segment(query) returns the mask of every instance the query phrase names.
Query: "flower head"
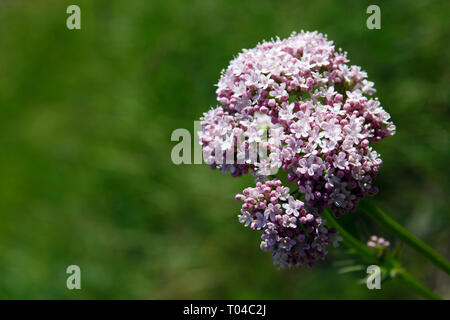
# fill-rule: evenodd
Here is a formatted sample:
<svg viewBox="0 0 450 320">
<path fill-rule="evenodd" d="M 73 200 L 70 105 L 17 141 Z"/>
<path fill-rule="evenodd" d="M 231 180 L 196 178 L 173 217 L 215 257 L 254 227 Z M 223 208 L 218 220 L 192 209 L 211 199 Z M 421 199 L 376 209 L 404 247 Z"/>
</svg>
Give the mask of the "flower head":
<svg viewBox="0 0 450 320">
<path fill-rule="evenodd" d="M 243 212 L 239 220 L 254 229 L 263 230 L 263 241 L 261 249 L 274 251 L 274 259 L 281 265 L 292 265 L 301 261 L 310 263 L 323 254 L 328 241 L 323 223 L 318 217 L 324 208 L 329 208 L 337 216 L 355 209 L 357 202 L 365 196 L 375 194 L 377 189 L 372 183 L 382 162 L 378 153 L 369 145 L 395 133 L 395 126 L 377 98 L 372 96 L 376 91 L 360 66 L 350 65 L 346 53 L 336 49 L 323 33 L 303 32 L 294 33 L 288 38 L 262 42 L 252 49 L 244 49 L 222 73 L 216 91 L 219 105 L 202 116 L 202 130 L 199 135 L 206 163 L 236 177 L 251 172 L 258 181 L 265 181 L 267 176 L 274 176 L 280 169 L 287 172 L 289 181 L 295 184 L 296 191 L 303 195 L 304 202 L 292 198 L 278 180 L 271 180 L 269 185 L 262 184 L 244 192 Z M 297 228 L 306 223 L 307 228 Z"/>
</svg>

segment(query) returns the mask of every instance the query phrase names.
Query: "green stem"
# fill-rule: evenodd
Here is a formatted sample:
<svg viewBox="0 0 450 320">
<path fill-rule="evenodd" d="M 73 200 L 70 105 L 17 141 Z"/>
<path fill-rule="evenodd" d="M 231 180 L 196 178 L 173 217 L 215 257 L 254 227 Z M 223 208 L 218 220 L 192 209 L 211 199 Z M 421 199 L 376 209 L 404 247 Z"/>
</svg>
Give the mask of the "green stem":
<svg viewBox="0 0 450 320">
<path fill-rule="evenodd" d="M 360 206 L 364 213 L 378 223 L 390 233 L 394 235 L 427 258 L 438 267 L 448 274 L 450 274 L 450 262 L 444 257 L 408 231 L 403 227 L 392 219 L 379 208 L 371 204 L 361 201 Z"/>
<path fill-rule="evenodd" d="M 377 258 L 374 252 L 368 247 L 354 237 L 349 233 L 341 226 L 339 224 L 336 220 L 331 212 L 327 209 L 324 210 L 324 215 L 327 221 L 328 225 L 335 228 L 343 239 L 343 243 L 349 248 L 352 249 L 362 257 L 365 261 L 369 263 L 373 263 L 377 262 Z"/>
<path fill-rule="evenodd" d="M 378 263 L 378 259 L 375 253 L 368 247 L 363 243 L 354 237 L 343 228 L 337 221 L 329 210 L 325 208 L 324 216 L 327 220 L 327 224 L 331 227 L 336 228 L 340 235 L 343 239 L 343 243 L 350 249 L 352 249 L 368 263 Z M 395 276 L 426 299 L 442 299 L 440 297 L 414 277 L 414 276 L 402 268 L 401 269 L 397 269 L 394 275 Z"/>
<path fill-rule="evenodd" d="M 396 274 L 396 276 L 406 284 L 424 297 L 428 299 L 437 300 L 441 300 L 442 298 L 416 279 L 410 273 L 403 269 L 400 269 Z"/>
</svg>

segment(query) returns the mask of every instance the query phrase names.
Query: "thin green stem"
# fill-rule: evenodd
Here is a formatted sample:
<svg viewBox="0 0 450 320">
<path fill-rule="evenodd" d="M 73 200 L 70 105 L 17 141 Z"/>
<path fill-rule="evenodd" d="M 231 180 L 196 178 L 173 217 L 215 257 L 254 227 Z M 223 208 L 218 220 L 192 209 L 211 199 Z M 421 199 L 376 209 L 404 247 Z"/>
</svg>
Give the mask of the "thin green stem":
<svg viewBox="0 0 450 320">
<path fill-rule="evenodd" d="M 377 258 L 374 252 L 368 247 L 354 237 L 343 228 L 336 220 L 331 212 L 327 209 L 325 209 L 324 214 L 328 225 L 335 228 L 339 233 L 339 235 L 343 238 L 343 242 L 348 248 L 352 249 L 368 263 L 373 263 L 377 262 Z"/>
<path fill-rule="evenodd" d="M 361 202 L 360 207 L 364 213 L 375 221 L 393 235 L 397 237 L 427 258 L 434 264 L 448 274 L 450 274 L 450 263 L 448 260 L 422 241 L 412 234 L 386 214 L 379 208 L 371 204 L 365 202 Z"/>
<path fill-rule="evenodd" d="M 400 280 L 420 294 L 424 297 L 428 299 L 437 300 L 441 300 L 442 298 L 427 287 L 415 278 L 407 271 L 403 269 L 400 269 L 396 274 L 396 275 Z"/>
<path fill-rule="evenodd" d="M 324 215 L 327 220 L 327 224 L 331 227 L 336 228 L 343 240 L 344 245 L 353 250 L 368 263 L 377 263 L 379 262 L 375 252 L 368 247 L 363 243 L 354 237 L 343 228 L 337 221 L 329 210 L 325 208 Z M 398 268 L 393 275 L 395 276 L 426 299 L 442 299 L 440 297 L 427 287 L 418 280 L 412 275 L 403 268 Z"/>
</svg>

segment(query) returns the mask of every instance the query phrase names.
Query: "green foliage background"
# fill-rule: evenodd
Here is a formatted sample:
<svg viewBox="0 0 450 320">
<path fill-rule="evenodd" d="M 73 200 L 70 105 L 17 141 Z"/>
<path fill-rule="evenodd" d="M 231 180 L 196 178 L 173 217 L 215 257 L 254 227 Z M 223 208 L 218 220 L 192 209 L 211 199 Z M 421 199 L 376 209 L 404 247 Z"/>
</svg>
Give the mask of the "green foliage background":
<svg viewBox="0 0 450 320">
<path fill-rule="evenodd" d="M 294 30 L 317 30 L 326 34 L 348 53 L 352 63 L 362 66 L 376 84 L 380 100 L 397 125 L 398 133 L 375 146 L 385 160 L 376 182 L 381 187 L 376 202 L 397 220 L 443 254 L 449 256 L 449 162 L 450 2 L 426 0 L 370 1 L 351 0 L 331 1 L 194 0 L 188 1 L 51 0 L 47 1 L 1 0 L 0 8 L 0 298 L 48 299 L 183 299 L 384 299 L 417 298 L 396 281 L 383 283 L 382 290 L 370 290 L 356 282 L 365 276 L 365 271 L 340 275 L 335 263 L 350 259 L 344 249 L 332 249 L 327 259 L 315 267 L 281 271 L 272 266 L 270 254 L 259 251 L 259 233 L 243 228 L 237 221 L 239 204 L 233 200 L 235 194 L 252 183 L 251 177 L 233 179 L 203 165 L 174 165 L 170 159 L 172 130 L 185 127 L 193 133 L 193 122 L 215 103 L 215 88 L 220 72 L 241 49 L 255 46 L 259 41 L 276 36 L 286 37 Z M 411 272 L 445 297 L 450 298 L 450 283 L 448 277 L 399 243 L 394 242 Z M 390 238 L 361 214 L 353 213 L 340 219 L 355 235 L 365 241 L 373 232 Z M 72 32 L 66 28 L 66 7 L 78 3 L 82 13 L 82 30 Z M 66 266 L 78 264 L 82 271 L 82 290 L 66 290 Z M 382 30 L 368 30 L 366 8 L 370 3 L 381 6 Z"/>
</svg>

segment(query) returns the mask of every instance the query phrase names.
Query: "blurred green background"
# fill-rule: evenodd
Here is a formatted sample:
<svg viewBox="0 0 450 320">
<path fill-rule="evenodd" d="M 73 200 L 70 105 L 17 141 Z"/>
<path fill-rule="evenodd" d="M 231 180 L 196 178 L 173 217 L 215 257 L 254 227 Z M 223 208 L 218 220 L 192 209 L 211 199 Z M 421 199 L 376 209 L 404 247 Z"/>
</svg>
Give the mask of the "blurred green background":
<svg viewBox="0 0 450 320">
<path fill-rule="evenodd" d="M 254 47 L 259 41 L 276 36 L 287 37 L 294 30 L 319 30 L 350 54 L 351 63 L 361 65 L 375 83 L 380 100 L 397 125 L 398 133 L 375 146 L 385 160 L 375 184 L 381 187 L 375 201 L 397 220 L 444 255 L 449 257 L 449 156 L 450 2 L 426 0 L 372 1 L 297 1 L 226 0 L 48 1 L 0 0 L 0 298 L 33 299 L 342 299 L 397 299 L 418 297 L 396 281 L 383 283 L 382 290 L 369 290 L 357 281 L 365 276 L 365 271 L 340 275 L 335 264 L 350 259 L 344 248 L 332 249 L 327 259 L 315 267 L 280 271 L 273 267 L 270 254 L 259 251 L 259 233 L 244 228 L 237 221 L 239 206 L 233 196 L 252 183 L 252 177 L 235 179 L 202 165 L 174 165 L 169 157 L 175 143 L 169 140 L 175 128 L 186 128 L 193 132 L 193 122 L 215 103 L 215 88 L 220 72 L 241 49 Z M 448 277 L 399 243 L 394 242 L 410 271 L 446 298 L 450 298 L 450 282 Z M 358 212 L 340 219 L 353 233 L 365 242 L 371 233 L 392 238 Z M 82 290 L 66 289 L 66 267 L 72 264 L 80 265 L 82 274 Z M 81 30 L 70 31 L 66 27 L 66 9 L 71 3 L 81 6 Z M 368 30 L 366 8 L 371 3 L 381 7 L 381 30 Z"/>
</svg>

